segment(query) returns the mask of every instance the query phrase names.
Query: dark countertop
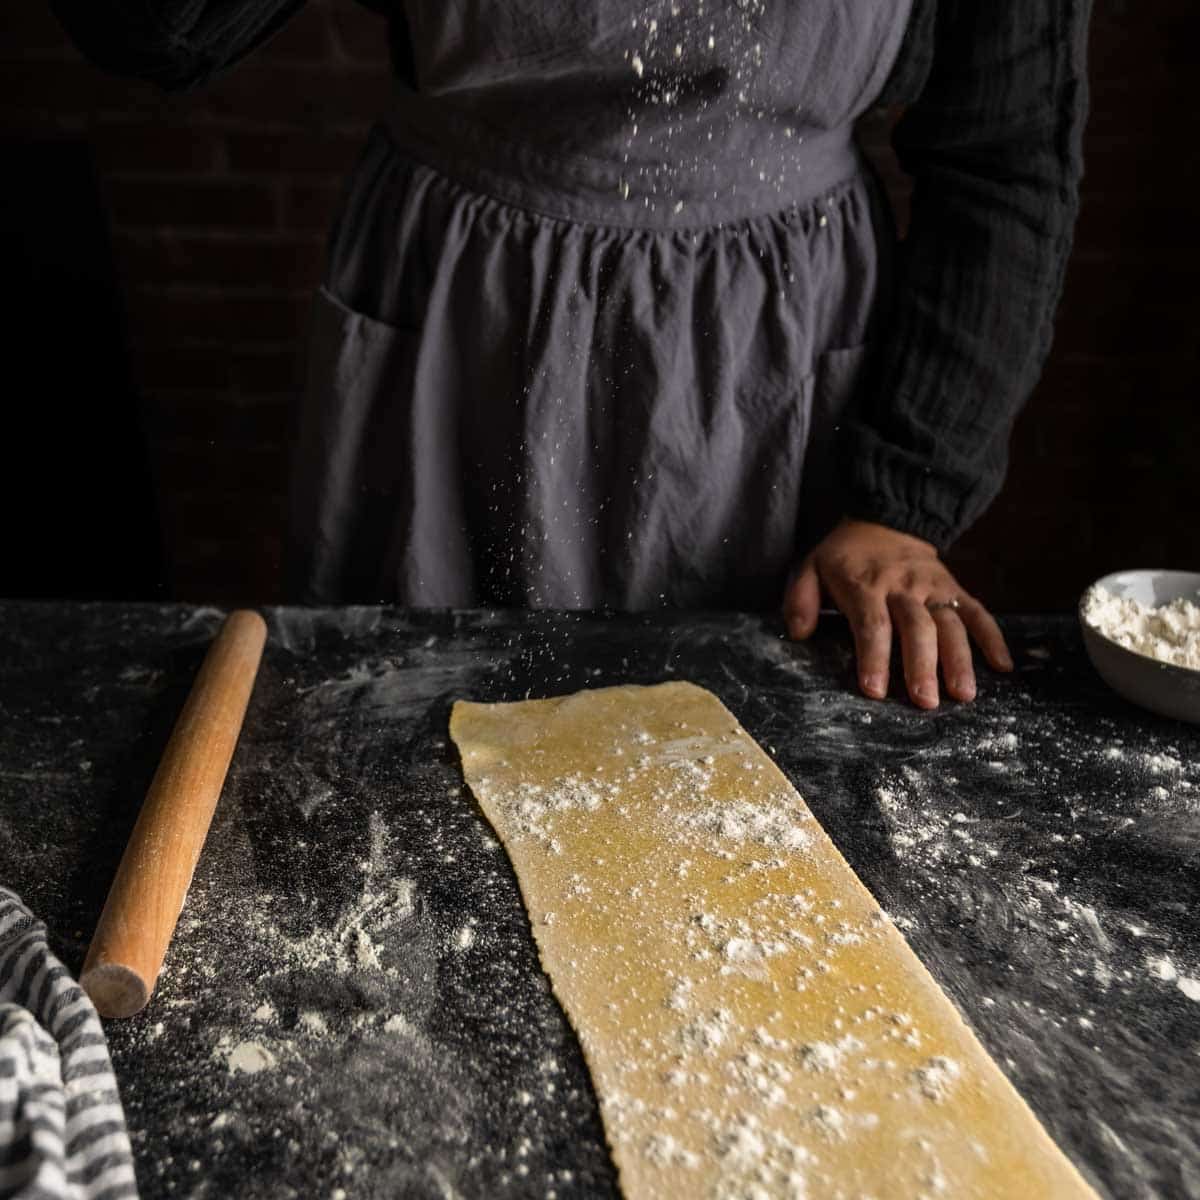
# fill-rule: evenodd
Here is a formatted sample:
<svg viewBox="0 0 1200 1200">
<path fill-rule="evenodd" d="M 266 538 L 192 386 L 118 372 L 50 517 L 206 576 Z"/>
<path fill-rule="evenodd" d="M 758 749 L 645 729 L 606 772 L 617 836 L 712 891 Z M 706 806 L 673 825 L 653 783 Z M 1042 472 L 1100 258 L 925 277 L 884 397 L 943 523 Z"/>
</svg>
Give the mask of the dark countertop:
<svg viewBox="0 0 1200 1200">
<path fill-rule="evenodd" d="M 617 1194 L 594 1101 L 576 1042 L 542 976 L 513 875 L 463 784 L 446 725 L 453 698 L 518 699 L 617 683 L 687 678 L 715 691 L 781 765 L 840 848 L 1057 1139 L 1106 1197 L 1200 1197 L 1200 824 L 1200 730 L 1137 711 L 1107 691 L 1088 665 L 1071 617 L 1015 617 L 1004 622 L 1019 664 L 1013 677 L 983 676 L 978 701 L 923 714 L 897 698 L 878 704 L 853 695 L 848 633 L 832 618 L 812 643 L 794 647 L 757 616 L 611 618 L 555 614 L 272 610 L 271 636 L 233 768 L 155 997 L 143 1015 L 107 1026 L 145 1196 L 603 1197 Z M 55 950 L 77 971 L 114 869 L 173 721 L 222 613 L 181 606 L 14 604 L 0 605 L 0 877 L 48 922 Z"/>
</svg>

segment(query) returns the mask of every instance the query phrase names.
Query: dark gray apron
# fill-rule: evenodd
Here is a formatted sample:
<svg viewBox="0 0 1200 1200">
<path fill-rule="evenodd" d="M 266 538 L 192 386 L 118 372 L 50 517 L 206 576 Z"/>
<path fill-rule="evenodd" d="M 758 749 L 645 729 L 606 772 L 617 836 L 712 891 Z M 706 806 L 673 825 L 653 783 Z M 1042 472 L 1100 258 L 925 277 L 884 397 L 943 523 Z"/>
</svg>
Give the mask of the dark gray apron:
<svg viewBox="0 0 1200 1200">
<path fill-rule="evenodd" d="M 290 554 L 293 597 L 314 602 L 389 601 L 415 606 L 760 607 L 777 604 L 789 565 L 837 514 L 832 447 L 840 415 L 852 401 L 876 331 L 892 229 L 885 203 L 850 136 L 853 122 L 879 95 L 902 41 L 910 0 L 714 0 L 686 3 L 413 0 L 407 7 L 417 89 L 402 86 L 355 169 L 332 239 L 328 282 L 317 297 L 291 504 Z"/>
</svg>

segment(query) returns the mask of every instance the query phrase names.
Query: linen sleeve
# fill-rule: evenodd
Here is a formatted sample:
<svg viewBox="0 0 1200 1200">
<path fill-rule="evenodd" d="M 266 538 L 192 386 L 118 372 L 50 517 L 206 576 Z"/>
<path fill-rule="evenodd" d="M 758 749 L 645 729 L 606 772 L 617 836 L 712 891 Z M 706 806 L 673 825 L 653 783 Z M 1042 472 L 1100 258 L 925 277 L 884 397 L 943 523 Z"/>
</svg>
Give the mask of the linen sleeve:
<svg viewBox="0 0 1200 1200">
<path fill-rule="evenodd" d="M 900 163 L 914 179 L 911 229 L 898 249 L 895 283 L 876 374 L 857 415 L 845 425 L 841 445 L 847 515 L 887 524 L 945 548 L 980 515 L 998 492 L 1006 472 L 1011 424 L 1036 383 L 1048 351 L 1079 204 L 1082 130 L 1087 110 L 1086 42 L 1092 0 L 938 0 L 932 61 L 923 88 L 897 125 L 892 138 Z"/>
<path fill-rule="evenodd" d="M 50 0 L 53 11 L 79 49 L 92 63 L 110 72 L 150 80 L 166 90 L 184 90 L 207 82 L 270 38 L 303 6 L 305 0 Z"/>
</svg>

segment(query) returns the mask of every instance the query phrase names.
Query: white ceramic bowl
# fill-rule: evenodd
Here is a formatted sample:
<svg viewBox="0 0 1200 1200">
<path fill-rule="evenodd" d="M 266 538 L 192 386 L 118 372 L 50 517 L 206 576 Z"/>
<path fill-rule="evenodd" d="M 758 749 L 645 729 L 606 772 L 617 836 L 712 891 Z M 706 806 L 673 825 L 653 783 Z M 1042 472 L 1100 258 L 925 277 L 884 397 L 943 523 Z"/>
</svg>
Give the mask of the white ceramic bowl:
<svg viewBox="0 0 1200 1200">
<path fill-rule="evenodd" d="M 1112 689 L 1137 705 L 1166 716 L 1200 725 L 1200 671 L 1165 663 L 1127 649 L 1106 636 L 1084 619 L 1083 610 L 1084 600 L 1081 596 L 1079 614 L 1085 648 L 1096 670 Z M 1132 599 L 1146 605 L 1159 606 L 1184 598 L 1196 600 L 1200 589 L 1200 574 L 1165 570 L 1130 570 L 1107 575 L 1093 584 L 1121 597 Z"/>
</svg>

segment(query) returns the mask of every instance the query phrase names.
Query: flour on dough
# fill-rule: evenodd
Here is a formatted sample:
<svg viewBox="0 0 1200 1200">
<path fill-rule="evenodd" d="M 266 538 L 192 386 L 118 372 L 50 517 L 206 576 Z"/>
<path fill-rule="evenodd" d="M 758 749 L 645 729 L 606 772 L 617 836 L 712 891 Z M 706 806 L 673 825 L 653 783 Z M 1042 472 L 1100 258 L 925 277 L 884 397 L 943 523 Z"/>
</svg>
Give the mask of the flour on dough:
<svg viewBox="0 0 1200 1200">
<path fill-rule="evenodd" d="M 559 699 L 497 705 L 456 703 L 450 725 L 469 784 L 511 857 L 550 982 L 581 1039 L 624 1194 L 631 1198 L 831 1200 L 848 1196 L 936 1196 L 1071 1200 L 1095 1195 L 1053 1143 L 838 852 L 788 781 L 714 696 L 688 683 L 601 689 Z"/>
</svg>

